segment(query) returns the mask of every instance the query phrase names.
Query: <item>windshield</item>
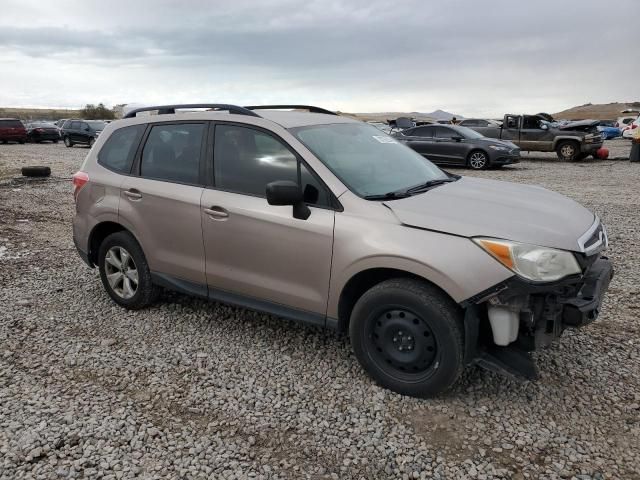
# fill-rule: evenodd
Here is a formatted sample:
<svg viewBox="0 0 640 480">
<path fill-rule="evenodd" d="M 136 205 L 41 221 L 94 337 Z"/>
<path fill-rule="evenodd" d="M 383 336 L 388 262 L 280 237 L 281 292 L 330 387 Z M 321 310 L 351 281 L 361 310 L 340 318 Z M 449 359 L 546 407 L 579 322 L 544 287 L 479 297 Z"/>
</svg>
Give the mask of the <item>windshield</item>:
<svg viewBox="0 0 640 480">
<path fill-rule="evenodd" d="M 373 126 L 359 123 L 343 123 L 300 127 L 291 129 L 292 133 L 345 184 L 348 188 L 361 197 L 379 195 L 389 192 L 409 188 L 419 184 L 434 180 L 448 180 L 448 175 L 423 157 Z"/>
<path fill-rule="evenodd" d="M 95 130 L 103 130 L 105 127 L 105 123 L 101 121 L 87 121 L 87 122 L 92 129 Z"/>
<path fill-rule="evenodd" d="M 481 134 L 470 128 L 462 126 L 456 126 L 455 129 L 458 132 L 464 137 L 468 139 L 475 139 L 481 138 L 485 137 Z"/>
</svg>

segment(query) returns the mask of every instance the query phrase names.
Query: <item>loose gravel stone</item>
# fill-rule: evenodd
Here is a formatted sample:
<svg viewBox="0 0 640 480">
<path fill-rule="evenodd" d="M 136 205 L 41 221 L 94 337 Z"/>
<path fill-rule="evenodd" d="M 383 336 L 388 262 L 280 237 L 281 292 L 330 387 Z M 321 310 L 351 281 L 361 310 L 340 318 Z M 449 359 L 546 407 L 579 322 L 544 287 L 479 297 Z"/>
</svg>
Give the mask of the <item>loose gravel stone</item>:
<svg viewBox="0 0 640 480">
<path fill-rule="evenodd" d="M 70 233 L 73 205 L 69 177 L 79 168 L 88 148 L 37 144 L 0 146 L 0 479 L 44 478 L 162 479 L 166 478 L 345 479 L 397 478 L 640 479 L 640 340 L 638 320 L 640 309 L 640 165 L 618 160 L 562 163 L 552 155 L 525 154 L 520 164 L 493 171 L 455 173 L 540 185 L 563 193 L 598 213 L 607 226 L 616 273 L 598 321 L 580 331 L 568 331 L 561 340 L 535 355 L 542 375 L 537 383 L 518 383 L 477 368 L 469 370 L 451 393 L 431 401 L 406 398 L 379 388 L 365 375 L 352 354 L 348 338 L 258 313 L 166 292 L 155 307 L 131 313 L 116 306 L 102 288 L 97 270 L 88 269 L 77 256 Z M 52 168 L 51 180 L 11 180 L 24 165 L 46 165 Z M 629 143 L 620 140 L 608 142 L 613 158 L 628 158 Z"/>
</svg>

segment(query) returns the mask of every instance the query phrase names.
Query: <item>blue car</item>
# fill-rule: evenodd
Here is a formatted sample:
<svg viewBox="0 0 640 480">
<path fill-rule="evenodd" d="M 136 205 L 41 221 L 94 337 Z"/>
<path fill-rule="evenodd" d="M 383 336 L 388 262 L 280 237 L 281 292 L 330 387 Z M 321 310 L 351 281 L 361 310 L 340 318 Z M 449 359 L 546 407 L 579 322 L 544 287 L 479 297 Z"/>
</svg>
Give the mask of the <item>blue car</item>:
<svg viewBox="0 0 640 480">
<path fill-rule="evenodd" d="M 622 135 L 622 130 L 614 126 L 616 122 L 604 120 L 597 126 L 597 130 L 601 133 L 603 140 L 607 140 L 619 137 Z"/>
</svg>

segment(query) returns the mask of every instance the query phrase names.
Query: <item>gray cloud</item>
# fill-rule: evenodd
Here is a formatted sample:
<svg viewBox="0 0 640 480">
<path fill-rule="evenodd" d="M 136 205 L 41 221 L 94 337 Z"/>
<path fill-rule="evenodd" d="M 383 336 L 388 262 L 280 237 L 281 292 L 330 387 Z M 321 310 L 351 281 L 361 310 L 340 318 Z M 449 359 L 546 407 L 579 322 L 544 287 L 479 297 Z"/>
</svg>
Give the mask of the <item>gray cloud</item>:
<svg viewBox="0 0 640 480">
<path fill-rule="evenodd" d="M 40 3 L 8 3 L 9 15 L 0 19 L 0 60 L 16 66 L 0 79 L 0 103 L 12 104 L 11 92 L 23 102 L 31 96 L 21 88 L 37 84 L 32 78 L 42 75 L 43 68 L 57 75 L 56 88 L 49 92 L 45 83 L 31 98 L 57 105 L 61 102 L 81 103 L 86 99 L 115 101 L 118 94 L 129 96 L 118 101 L 159 101 L 187 95 L 210 100 L 212 90 L 234 96 L 226 100 L 241 103 L 264 99 L 284 102 L 313 101 L 333 102 L 329 107 L 345 110 L 419 110 L 448 107 L 466 113 L 500 114 L 508 106 L 539 111 L 559 109 L 576 103 L 638 99 L 640 95 L 637 79 L 640 66 L 632 60 L 627 39 L 636 36 L 634 22 L 620 20 L 620 10 L 636 8 L 631 0 L 618 2 L 610 12 L 596 1 L 532 2 L 454 0 L 446 2 L 408 1 L 395 2 L 369 1 L 344 2 L 326 1 L 299 2 L 291 1 L 235 2 L 231 5 L 206 2 L 106 2 L 81 10 L 68 4 L 68 15 L 58 1 L 48 13 Z M 37 22 L 26 22 L 30 9 L 40 12 Z"/>
</svg>

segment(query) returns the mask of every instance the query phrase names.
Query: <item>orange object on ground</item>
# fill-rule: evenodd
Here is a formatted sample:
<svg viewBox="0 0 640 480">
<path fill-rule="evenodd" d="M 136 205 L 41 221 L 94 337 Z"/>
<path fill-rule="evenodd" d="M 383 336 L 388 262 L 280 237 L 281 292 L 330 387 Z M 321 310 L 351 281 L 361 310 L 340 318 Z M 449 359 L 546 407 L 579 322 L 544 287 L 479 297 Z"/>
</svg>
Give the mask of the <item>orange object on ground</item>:
<svg viewBox="0 0 640 480">
<path fill-rule="evenodd" d="M 596 151 L 597 158 L 602 159 L 607 159 L 609 155 L 609 149 L 607 148 L 601 147 Z"/>
</svg>

